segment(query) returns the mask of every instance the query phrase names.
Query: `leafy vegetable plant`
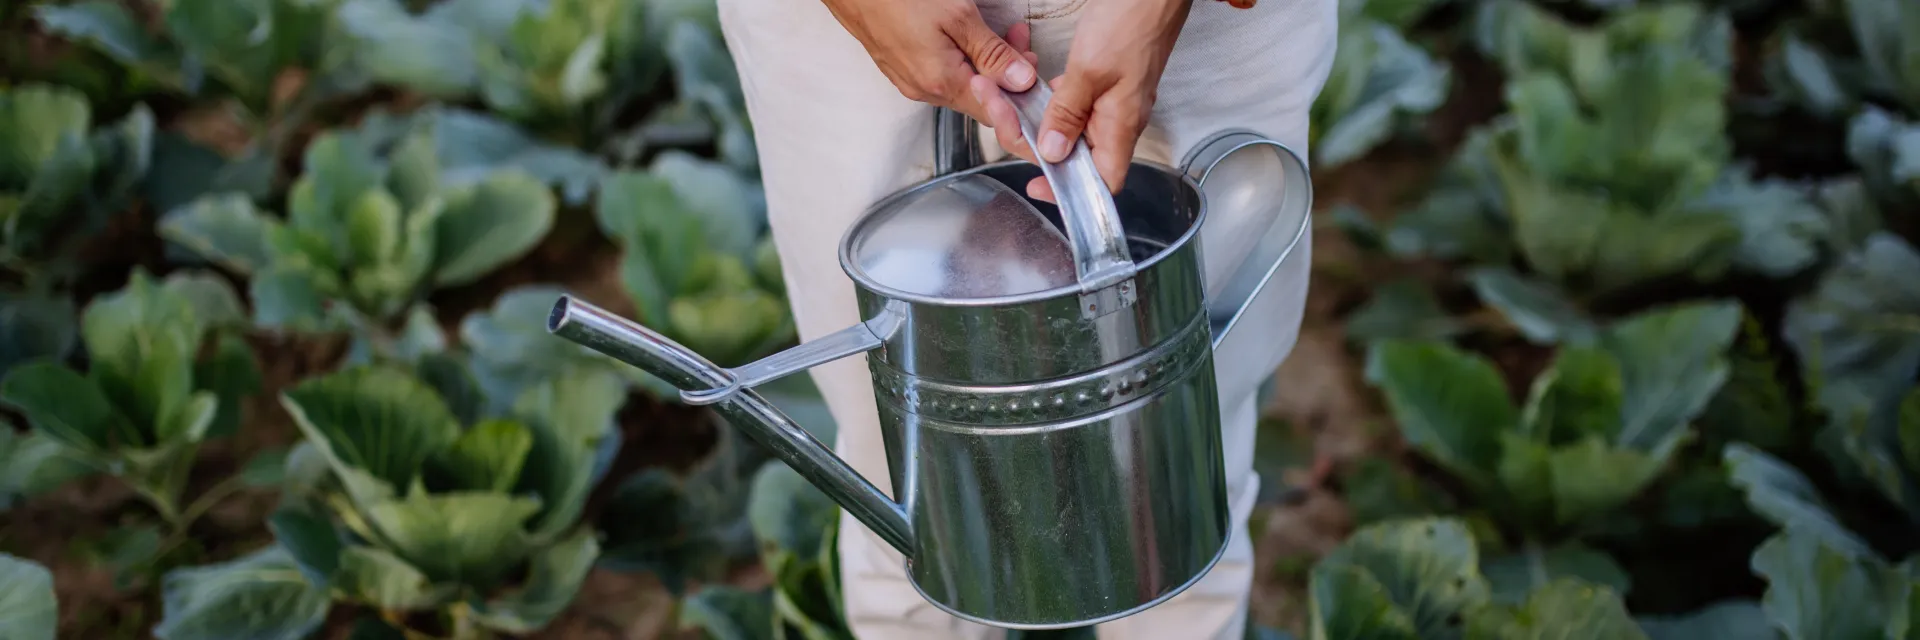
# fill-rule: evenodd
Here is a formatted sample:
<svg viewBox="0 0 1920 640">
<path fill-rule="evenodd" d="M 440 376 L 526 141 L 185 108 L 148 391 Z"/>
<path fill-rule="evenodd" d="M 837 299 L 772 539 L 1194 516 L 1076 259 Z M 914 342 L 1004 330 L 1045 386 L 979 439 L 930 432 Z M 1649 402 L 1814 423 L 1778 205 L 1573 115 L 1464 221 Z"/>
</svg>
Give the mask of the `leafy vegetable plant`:
<svg viewBox="0 0 1920 640">
<path fill-rule="evenodd" d="M 327 104 L 365 89 L 366 78 L 344 44 L 333 16 L 337 0 L 210 0 L 125 3 L 112 0 L 81 0 L 70 3 L 42 3 L 34 9 L 40 26 L 48 32 L 85 45 L 132 71 L 135 86 L 193 98 L 231 99 L 241 108 L 228 110 L 251 135 L 235 159 L 175 136 L 165 136 L 157 152 L 167 158 L 159 170 L 168 176 L 158 189 L 169 192 L 192 191 L 205 185 L 242 190 L 264 197 L 277 183 L 277 162 L 291 140 Z M 163 197 L 163 209 L 179 204 L 175 197 Z M 157 25 L 150 27 L 146 9 L 157 15 Z"/>
<path fill-rule="evenodd" d="M 443 98 L 481 97 L 491 109 L 519 121 L 579 118 L 590 100 L 606 95 L 613 85 L 608 73 L 616 60 L 629 60 L 643 39 L 640 11 L 646 4 L 603 0 L 561 0 L 549 3 L 514 0 L 454 0 L 434 5 L 421 15 L 411 15 L 401 3 L 390 0 L 350 0 L 342 6 L 341 18 L 362 49 L 361 58 L 376 78 Z"/>
<path fill-rule="evenodd" d="M 1905 428 L 1902 407 L 1920 370 L 1920 290 L 1909 275 L 1920 268 L 1920 251 L 1892 233 L 1875 232 L 1823 274 L 1814 291 L 1789 303 L 1782 332 L 1798 354 L 1807 378 L 1816 389 L 1815 397 L 1852 455 L 1870 468 L 1869 477 L 1920 518 L 1920 499 L 1913 481 L 1891 471 Z"/>
<path fill-rule="evenodd" d="M 395 366 L 373 365 L 350 368 L 301 383 L 281 396 L 306 439 L 288 464 L 289 501 L 269 521 L 280 544 L 231 562 L 176 572 L 166 580 L 166 615 L 154 633 L 163 640 L 245 637 L 300 637 L 321 625 L 334 600 L 363 605 L 379 614 L 366 627 L 406 628 L 458 638 L 527 633 L 543 628 L 573 597 L 601 549 L 593 531 L 577 522 L 588 492 L 600 473 L 599 451 L 622 395 L 564 376 L 523 394 L 505 414 L 486 413 L 474 384 L 457 369 L 421 369 L 419 374 Z"/>
<path fill-rule="evenodd" d="M 687 178 L 705 178 L 709 189 L 720 181 L 738 182 L 726 167 L 701 164 L 676 152 L 662 157 L 651 172 L 624 172 L 611 176 L 601 190 L 596 212 L 602 231 L 624 247 L 621 278 L 639 310 L 640 320 L 663 330 L 667 335 L 723 365 L 738 364 L 768 352 L 794 337 L 794 327 L 782 295 L 784 288 L 776 257 L 768 240 L 756 240 L 760 204 L 691 188 Z"/>
<path fill-rule="evenodd" d="M 276 80 L 287 69 L 302 68 L 318 73 L 344 71 L 344 50 L 330 48 L 332 1 L 266 0 L 224 0 L 155 3 L 160 15 L 160 34 L 151 33 L 127 5 L 106 0 L 85 0 L 68 4 L 44 4 L 36 8 L 40 24 L 51 32 L 86 43 L 167 88 L 196 96 L 213 84 L 238 99 L 255 114 L 268 114 Z"/>
<path fill-rule="evenodd" d="M 552 226 L 557 204 L 551 191 L 539 180 L 517 170 L 501 170 L 467 187 L 443 188 L 431 137 L 411 135 L 383 158 L 363 138 L 332 132 L 317 139 L 305 152 L 306 170 L 293 187 L 285 220 L 269 217 L 241 194 L 211 195 L 167 217 L 160 228 L 164 236 L 231 270 L 249 276 L 255 323 L 264 328 L 302 332 L 355 330 L 361 352 L 376 357 L 411 358 L 445 342 L 420 301 L 432 289 L 470 283 L 532 249 Z"/>
<path fill-rule="evenodd" d="M 1549 638 L 1686 640 L 1701 638 L 1775 638 L 1754 602 L 1726 599 L 1696 611 L 1678 615 L 1631 616 L 1615 586 L 1579 578 L 1548 575 L 1552 559 L 1535 557 L 1526 586 L 1503 594 L 1491 568 L 1482 563 L 1471 528 L 1461 519 L 1424 517 L 1396 519 L 1362 527 L 1310 571 L 1309 637 L 1318 640 L 1464 639 L 1469 640 L 1511 640 Z"/>
<path fill-rule="evenodd" d="M 1728 376 L 1726 350 L 1739 320 L 1738 307 L 1729 303 L 1700 303 L 1653 310 L 1618 322 L 1586 340 L 1564 346 L 1550 367 L 1533 381 L 1524 406 L 1513 405 L 1504 382 L 1489 360 L 1438 341 L 1387 340 L 1375 344 L 1369 356 L 1368 379 L 1380 387 L 1409 444 L 1460 482 L 1502 524 L 1521 533 L 1526 554 L 1543 553 L 1545 544 L 1592 530 L 1598 519 L 1621 507 L 1656 479 L 1690 436 L 1689 423 L 1700 414 Z M 1589 554 L 1576 545 L 1554 553 Z"/>
<path fill-rule="evenodd" d="M 139 105 L 121 122 L 96 128 L 92 108 L 80 92 L 56 85 L 32 84 L 0 88 L 0 265 L 26 277 L 28 287 L 38 294 L 71 278 L 78 267 L 72 246 L 131 204 L 128 200 L 148 169 L 154 126 L 152 113 Z"/>
<path fill-rule="evenodd" d="M 1909 36 L 1920 27 L 1920 9 L 1896 0 L 1839 0 L 1811 16 L 1791 23 L 1773 44 L 1764 67 L 1770 86 L 1779 97 L 1820 116 L 1841 117 L 1852 114 L 1871 100 L 1899 105 L 1911 113 L 1920 113 L 1920 46 Z"/>
<path fill-rule="evenodd" d="M 1753 510 L 1782 528 L 1753 553 L 1752 570 L 1770 583 L 1762 601 L 1769 622 L 1792 638 L 1909 637 L 1918 622 L 1914 595 L 1920 592 L 1920 554 L 1898 562 L 1888 559 L 1843 524 L 1808 478 L 1792 467 L 1752 447 L 1737 442 L 1724 450 L 1733 482 L 1742 487 Z M 1901 482 L 1911 482 L 1920 465 L 1912 447 L 1903 453 L 1867 449 L 1859 454 L 1870 475 L 1897 474 Z M 1906 418 L 1900 447 L 1920 446 L 1920 420 Z M 1916 391 L 1909 403 L 1920 409 L 1920 392 Z M 1907 494 L 1895 494 L 1894 500 L 1906 499 Z M 1920 519 L 1920 511 L 1908 514 Z"/>
<path fill-rule="evenodd" d="M 52 576 L 46 568 L 34 562 L 0 552 L 0 636 L 9 640 L 51 640 L 55 638 L 58 619 L 57 602 Z"/>
<path fill-rule="evenodd" d="M 1859 168 L 1862 179 L 1877 201 L 1890 210 L 1900 211 L 1920 207 L 1920 121 L 1902 119 L 1888 112 L 1867 106 L 1850 124 L 1846 142 L 1848 155 Z"/>
<path fill-rule="evenodd" d="M 684 605 L 679 618 L 683 628 L 696 628 L 719 640 L 851 640 L 840 606 L 839 570 L 835 541 L 838 531 L 839 507 L 792 469 L 774 461 L 763 465 L 754 476 L 749 517 L 761 550 L 761 560 L 774 579 L 772 588 L 757 593 L 726 586 L 707 587 L 693 595 Z"/>
<path fill-rule="evenodd" d="M 1801 191 L 1779 181 L 1750 179 L 1744 166 L 1731 163 L 1722 95 L 1728 82 L 1730 48 L 1726 18 L 1690 4 L 1668 4 L 1618 12 L 1595 27 L 1575 27 L 1527 3 L 1504 1 L 1485 4 L 1478 15 L 1477 43 L 1510 73 L 1505 99 L 1511 110 L 1463 150 L 1448 187 L 1387 233 L 1388 244 L 1414 255 L 1429 251 L 1496 261 L 1505 253 L 1494 238 L 1506 236 L 1534 274 L 1581 297 L 1606 294 L 1676 278 L 1712 283 L 1733 270 L 1784 278 L 1814 264 L 1827 222 Z"/>
<path fill-rule="evenodd" d="M 1309 119 L 1313 126 L 1311 147 L 1318 167 L 1330 168 L 1357 159 L 1401 130 L 1408 129 L 1446 100 L 1451 79 L 1450 68 L 1408 41 L 1390 25 L 1366 16 L 1369 0 L 1345 0 L 1340 3 L 1341 13 L 1338 54 L 1326 85 L 1316 99 Z"/>
<path fill-rule="evenodd" d="M 257 376 L 251 354 L 237 337 L 218 331 L 233 326 L 241 311 L 234 293 L 217 279 L 177 274 L 160 283 L 138 270 L 126 288 L 95 299 L 86 310 L 79 332 L 90 358 L 85 374 L 57 360 L 42 359 L 14 368 L 0 383 L 0 401 L 22 413 L 34 430 L 26 436 L 14 436 L 4 459 L 11 485 L 0 488 L 23 493 L 45 491 L 54 480 L 101 472 L 118 477 L 154 508 L 178 536 L 225 493 L 239 486 L 229 481 L 183 506 L 182 494 L 199 445 L 208 437 L 228 434 L 238 427 L 239 397 L 251 392 Z M 212 344 L 211 357 L 201 357 L 207 344 Z"/>
<path fill-rule="evenodd" d="M 1309 637 L 1319 640 L 1373 639 L 1530 638 L 1552 631 L 1580 630 L 1585 638 L 1645 638 L 1645 634 L 1636 628 L 1617 595 L 1605 587 L 1563 577 L 1525 591 L 1518 603 L 1496 603 L 1487 580 L 1481 573 L 1474 539 L 1465 523 L 1454 519 L 1422 518 L 1389 521 L 1361 528 L 1311 571 Z"/>
</svg>

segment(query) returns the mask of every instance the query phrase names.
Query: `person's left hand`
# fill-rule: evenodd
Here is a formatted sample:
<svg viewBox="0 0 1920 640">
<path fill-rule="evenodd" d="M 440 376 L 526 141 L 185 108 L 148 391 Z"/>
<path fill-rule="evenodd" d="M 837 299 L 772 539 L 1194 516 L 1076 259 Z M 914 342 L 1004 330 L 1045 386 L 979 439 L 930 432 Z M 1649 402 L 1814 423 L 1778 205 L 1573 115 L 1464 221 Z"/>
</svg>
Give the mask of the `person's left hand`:
<svg viewBox="0 0 1920 640">
<path fill-rule="evenodd" d="M 1088 4 L 1076 30 L 1064 74 L 1049 83 L 1054 92 L 1039 130 L 1040 153 L 1050 162 L 1063 162 L 1077 140 L 1084 134 L 1095 165 L 1110 190 L 1117 193 L 1122 186 L 1138 139 L 1148 123 L 1161 77 L 1193 0 L 1105 0 Z M 990 79 L 976 77 L 969 88 L 985 106 L 993 129 L 1002 148 L 1032 163 L 1037 159 L 1023 138 L 1013 105 Z M 1044 178 L 1037 178 L 1028 184 L 1029 196 L 1052 202 L 1055 196 Z M 1023 28 L 1018 40 L 1010 33 L 1008 43 L 1024 53 L 1031 48 Z"/>
</svg>

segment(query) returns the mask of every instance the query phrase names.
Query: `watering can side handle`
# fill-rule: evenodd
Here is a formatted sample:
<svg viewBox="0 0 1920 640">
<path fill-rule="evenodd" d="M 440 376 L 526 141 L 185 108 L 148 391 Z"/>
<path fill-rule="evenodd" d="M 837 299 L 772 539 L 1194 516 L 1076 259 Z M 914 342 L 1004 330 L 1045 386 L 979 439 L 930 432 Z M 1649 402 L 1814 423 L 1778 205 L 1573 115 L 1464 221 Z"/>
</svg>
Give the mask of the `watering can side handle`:
<svg viewBox="0 0 1920 640">
<path fill-rule="evenodd" d="M 1282 203 L 1274 209 L 1267 226 L 1246 258 L 1219 282 L 1206 282 L 1209 323 L 1216 349 L 1239 322 L 1255 296 L 1267 285 L 1304 236 L 1311 223 L 1312 185 L 1305 159 L 1284 144 L 1248 130 L 1228 130 L 1196 146 L 1181 163 L 1181 171 L 1193 180 L 1204 194 L 1207 179 L 1220 162 L 1240 151 L 1256 147 L 1271 147 L 1284 166 Z M 1297 216 L 1300 224 L 1292 228 L 1282 223 Z"/>
<path fill-rule="evenodd" d="M 720 367 L 654 331 L 568 295 L 558 298 L 548 318 L 549 332 L 655 375 L 682 390 L 738 387 L 714 399 L 714 409 L 795 470 L 907 557 L 914 557 L 911 531 L 905 510 L 751 388 L 741 383 L 743 376 Z M 833 352 L 845 350 L 845 345 L 808 352 L 806 344 L 768 359 L 800 351 L 800 356 L 784 360 L 789 364 L 815 360 Z M 881 317 L 833 335 L 886 328 L 887 311 Z"/>
<path fill-rule="evenodd" d="M 944 107 L 936 107 L 934 122 L 934 173 L 935 177 L 966 171 L 984 163 L 984 155 L 979 137 L 979 124 L 963 113 Z"/>
</svg>

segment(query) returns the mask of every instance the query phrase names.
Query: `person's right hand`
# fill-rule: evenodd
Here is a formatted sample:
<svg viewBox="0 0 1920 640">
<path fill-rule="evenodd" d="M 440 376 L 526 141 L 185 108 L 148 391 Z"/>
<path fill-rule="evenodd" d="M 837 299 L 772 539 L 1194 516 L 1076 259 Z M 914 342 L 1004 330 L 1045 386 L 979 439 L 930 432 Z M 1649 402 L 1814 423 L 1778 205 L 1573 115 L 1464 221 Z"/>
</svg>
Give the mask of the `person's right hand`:
<svg viewBox="0 0 1920 640">
<path fill-rule="evenodd" d="M 862 44 L 885 76 L 909 99 L 959 111 L 979 122 L 989 122 L 986 111 L 968 87 L 974 76 L 984 76 L 1008 91 L 1023 91 L 1031 87 L 1037 76 L 1033 61 L 990 29 L 972 0 L 822 0 L 839 22 Z"/>
</svg>

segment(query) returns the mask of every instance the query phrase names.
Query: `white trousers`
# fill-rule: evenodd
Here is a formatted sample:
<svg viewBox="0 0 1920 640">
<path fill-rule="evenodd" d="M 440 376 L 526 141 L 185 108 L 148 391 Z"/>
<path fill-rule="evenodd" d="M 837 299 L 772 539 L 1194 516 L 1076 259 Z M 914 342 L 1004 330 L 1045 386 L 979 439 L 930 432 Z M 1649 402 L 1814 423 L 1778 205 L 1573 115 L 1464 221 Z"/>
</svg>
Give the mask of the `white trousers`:
<svg viewBox="0 0 1920 640">
<path fill-rule="evenodd" d="M 932 107 L 904 99 L 819 0 L 718 0 L 723 31 L 740 75 L 758 147 L 771 224 L 801 337 L 809 340 L 859 322 L 854 286 L 839 266 L 836 251 L 843 233 L 867 205 L 932 175 Z M 1200 141 L 1225 128 L 1257 131 L 1307 156 L 1308 109 L 1326 80 L 1335 52 L 1337 0 L 1262 0 L 1244 11 L 1217 0 L 1196 0 L 1159 87 L 1157 104 L 1135 156 L 1171 166 Z M 1238 640 L 1243 637 L 1254 565 L 1246 523 L 1260 484 L 1252 469 L 1257 389 L 1282 362 L 1297 337 L 1308 285 L 1309 241 L 1303 241 L 1234 330 L 1264 333 L 1257 347 L 1216 355 L 1234 533 L 1227 554 L 1200 583 L 1158 607 L 1096 628 L 1098 637 L 1109 640 Z M 1005 638 L 1006 632 L 959 620 L 926 603 L 907 580 L 902 556 L 845 514 L 840 543 L 845 610 L 854 634 L 862 640 L 983 640 Z M 815 369 L 813 375 L 838 425 L 837 451 L 858 471 L 891 495 L 887 463 L 864 359 L 850 358 Z M 1016 22 L 1029 22 L 1042 78 L 1061 74 L 1079 14 L 1091 0 L 979 0 L 986 23 L 1001 32 Z M 1209 224 L 1200 234 L 1209 281 L 1214 281 L 1242 259 L 1256 230 Z M 1002 157 L 990 133 L 984 133 L 989 158 Z"/>
</svg>

